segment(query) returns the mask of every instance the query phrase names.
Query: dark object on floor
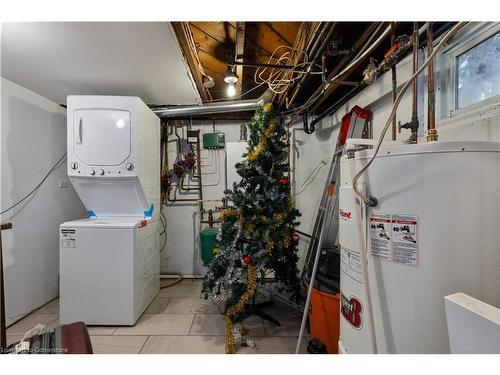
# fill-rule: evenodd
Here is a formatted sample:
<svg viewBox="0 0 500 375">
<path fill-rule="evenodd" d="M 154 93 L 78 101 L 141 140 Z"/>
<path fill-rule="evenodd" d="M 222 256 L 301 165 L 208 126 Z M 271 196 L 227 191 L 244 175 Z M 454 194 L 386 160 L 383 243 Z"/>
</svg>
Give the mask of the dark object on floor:
<svg viewBox="0 0 500 375">
<path fill-rule="evenodd" d="M 76 322 L 71 324 L 61 326 L 61 338 L 62 348 L 68 349 L 67 350 L 66 354 L 93 354 L 92 344 L 91 343 L 89 334 L 85 323 L 81 322 Z"/>
<path fill-rule="evenodd" d="M 307 346 L 307 352 L 310 354 L 328 354 L 326 345 L 324 343 L 317 339 L 313 339 L 311 340 L 310 340 Z"/>
<path fill-rule="evenodd" d="M 9 352 L 21 354 L 94 354 L 86 325 L 82 322 L 76 322 L 71 324 L 59 326 L 54 330 L 40 334 L 36 334 L 24 342 L 13 344 L 9 346 Z"/>
<path fill-rule="evenodd" d="M 246 316 L 255 315 L 279 327 L 281 326 L 280 322 L 275 319 L 271 316 L 262 310 L 264 308 L 272 305 L 275 302 L 271 300 L 260 303 L 255 303 L 255 293 L 252 300 L 252 303 L 247 304 L 245 307 L 245 312 Z"/>
</svg>

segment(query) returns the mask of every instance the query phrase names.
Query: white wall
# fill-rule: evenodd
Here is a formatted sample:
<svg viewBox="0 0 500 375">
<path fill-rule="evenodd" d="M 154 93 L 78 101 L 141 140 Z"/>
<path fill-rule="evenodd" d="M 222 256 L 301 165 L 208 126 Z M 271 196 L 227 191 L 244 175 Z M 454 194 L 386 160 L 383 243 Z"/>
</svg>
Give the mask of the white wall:
<svg viewBox="0 0 500 375">
<path fill-rule="evenodd" d="M 199 223 L 198 204 L 193 202 L 178 202 L 169 204 L 165 209 L 167 220 L 167 242 L 161 254 L 161 273 L 180 273 L 186 275 L 204 274 L 205 272 L 201 259 L 199 235 L 200 228 Z M 226 186 L 226 172 L 225 168 L 226 150 L 202 150 L 201 156 L 202 163 L 203 200 L 210 200 L 221 199 Z M 216 121 L 216 130 L 224 132 L 226 142 L 237 142 L 240 138 L 240 124 L 246 122 L 228 121 Z M 177 148 L 175 135 L 169 135 L 169 168 L 171 169 L 176 157 Z M 213 132 L 212 122 L 194 120 L 192 130 L 201 129 L 200 136 L 204 133 Z M 197 199 L 197 192 L 179 194 L 178 198 L 190 198 Z M 205 210 L 214 209 L 216 205 L 220 206 L 220 203 L 204 203 Z M 203 229 L 208 224 L 203 224 Z M 208 219 L 207 213 L 204 219 Z"/>
<path fill-rule="evenodd" d="M 7 325 L 15 321 L 54 298 L 58 296 L 59 252 L 59 224 L 66 221 L 85 217 L 85 210 L 77 195 L 69 183 L 64 162 L 51 175 L 33 196 L 14 209 L 2 215 L 1 222 L 13 222 L 13 229 L 2 232 L 4 259 Z M 33 189 L 62 155 L 66 152 L 66 113 L 65 109 L 41 96 L 5 79 L 1 80 L 1 209 L 5 210 Z M 59 181 L 67 182 L 69 188 L 59 188 Z"/>
<path fill-rule="evenodd" d="M 330 162 L 335 146 L 342 117 L 356 105 L 370 110 L 373 115 L 373 137 L 378 140 L 392 109 L 392 85 L 391 72 L 387 72 L 372 85 L 366 88 L 346 103 L 331 116 L 326 117 L 316 125 L 316 131 L 310 135 L 305 134 L 302 129 L 303 123 L 298 121 L 294 124 L 293 137 L 294 156 L 293 161 L 293 176 L 297 193 L 301 190 L 301 186 L 315 167 L 323 160 Z M 449 82 L 450 72 L 445 63 L 448 56 L 444 54 L 438 58 L 436 65 L 436 126 L 440 141 L 478 140 L 483 141 L 500 141 L 500 121 L 499 100 L 489 100 L 465 113 L 449 118 L 449 111 L 443 103 L 448 102 L 451 94 Z M 329 165 L 321 168 L 313 182 L 308 185 L 307 189 L 296 197 L 297 208 L 302 212 L 300 231 L 311 234 L 328 173 Z M 425 131 L 427 127 L 427 70 L 419 77 L 418 102 L 419 130 L 420 142 L 425 142 Z M 412 92 L 411 87 L 403 97 L 397 111 L 397 120 L 406 123 L 411 119 L 411 106 Z M 397 81 L 399 90 L 412 73 L 412 57 L 408 56 L 397 65 Z M 455 44 L 467 43 L 475 35 L 473 30 L 457 35 Z M 300 256 L 304 255 L 310 242 L 303 235 L 300 244 Z M 409 130 L 402 130 L 402 134 L 397 134 L 396 142 L 401 143 L 409 138 Z M 391 129 L 389 127 L 384 140 L 391 142 Z M 419 57 L 420 64 L 423 57 L 421 53 Z"/>
<path fill-rule="evenodd" d="M 453 354 L 500 354 L 500 309 L 462 293 L 455 293 L 444 298 L 448 331 L 450 344 L 450 352 Z"/>
</svg>

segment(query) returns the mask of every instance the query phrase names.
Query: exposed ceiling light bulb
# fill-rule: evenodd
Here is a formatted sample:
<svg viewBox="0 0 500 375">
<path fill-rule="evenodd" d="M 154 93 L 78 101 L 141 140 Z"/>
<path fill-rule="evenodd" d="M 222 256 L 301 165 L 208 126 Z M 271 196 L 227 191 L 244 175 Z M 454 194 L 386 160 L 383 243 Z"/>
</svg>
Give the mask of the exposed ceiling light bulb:
<svg viewBox="0 0 500 375">
<path fill-rule="evenodd" d="M 229 84 L 235 84 L 238 80 L 238 78 L 236 74 L 228 67 L 228 70 L 226 74 L 225 73 L 224 81 Z"/>
<path fill-rule="evenodd" d="M 227 91 L 227 96 L 231 97 L 235 96 L 236 92 L 236 88 L 234 84 L 228 84 Z"/>
</svg>

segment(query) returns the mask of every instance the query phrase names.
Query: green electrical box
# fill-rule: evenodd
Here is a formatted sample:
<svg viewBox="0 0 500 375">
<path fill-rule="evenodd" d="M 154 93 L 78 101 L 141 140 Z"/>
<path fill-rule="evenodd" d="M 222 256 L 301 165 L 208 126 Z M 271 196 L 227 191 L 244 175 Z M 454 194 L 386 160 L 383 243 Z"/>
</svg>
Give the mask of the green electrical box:
<svg viewBox="0 0 500 375">
<path fill-rule="evenodd" d="M 206 149 L 223 149 L 225 146 L 225 134 L 221 132 L 214 132 L 212 133 L 207 133 L 203 134 L 203 147 Z"/>
</svg>

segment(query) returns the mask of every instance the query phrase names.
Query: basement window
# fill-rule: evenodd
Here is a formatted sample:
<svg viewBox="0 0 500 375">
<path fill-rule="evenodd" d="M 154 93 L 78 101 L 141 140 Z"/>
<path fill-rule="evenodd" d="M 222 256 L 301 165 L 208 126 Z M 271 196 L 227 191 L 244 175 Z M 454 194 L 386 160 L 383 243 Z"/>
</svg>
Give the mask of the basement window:
<svg viewBox="0 0 500 375">
<path fill-rule="evenodd" d="M 496 33 L 465 52 L 456 57 L 456 108 L 459 109 L 467 107 L 500 94 L 500 33 Z"/>
</svg>

